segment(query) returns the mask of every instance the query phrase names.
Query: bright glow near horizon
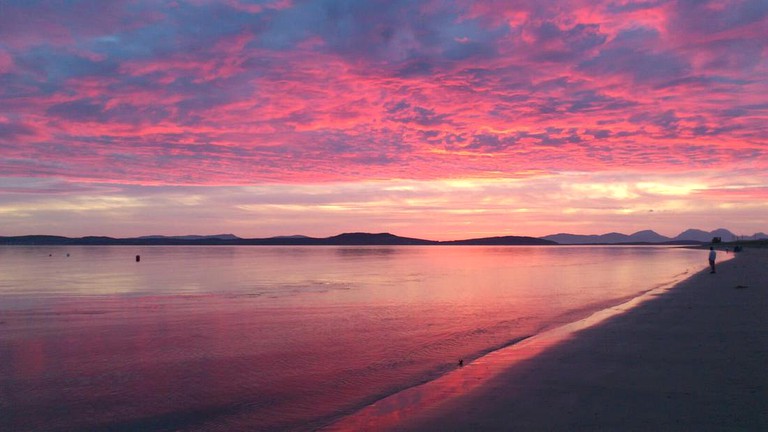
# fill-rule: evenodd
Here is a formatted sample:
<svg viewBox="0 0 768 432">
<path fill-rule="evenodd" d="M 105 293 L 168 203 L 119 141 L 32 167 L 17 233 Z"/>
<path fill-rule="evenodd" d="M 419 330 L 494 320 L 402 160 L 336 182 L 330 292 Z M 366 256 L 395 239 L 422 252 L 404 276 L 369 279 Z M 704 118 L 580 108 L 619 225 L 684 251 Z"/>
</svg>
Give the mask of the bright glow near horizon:
<svg viewBox="0 0 768 432">
<path fill-rule="evenodd" d="M 658 1 L 613 0 L 471 1 L 410 1 L 370 2 L 333 0 L 125 1 L 26 2 L 3 2 L 0 30 L 0 235 L 45 234 L 130 236 L 232 233 L 245 237 L 299 234 L 325 236 L 347 231 L 385 232 L 439 240 L 498 235 L 544 235 L 564 231 L 584 234 L 652 229 L 670 237 L 689 227 L 710 230 L 724 226 L 741 235 L 768 230 L 768 5 L 764 0 Z"/>
</svg>

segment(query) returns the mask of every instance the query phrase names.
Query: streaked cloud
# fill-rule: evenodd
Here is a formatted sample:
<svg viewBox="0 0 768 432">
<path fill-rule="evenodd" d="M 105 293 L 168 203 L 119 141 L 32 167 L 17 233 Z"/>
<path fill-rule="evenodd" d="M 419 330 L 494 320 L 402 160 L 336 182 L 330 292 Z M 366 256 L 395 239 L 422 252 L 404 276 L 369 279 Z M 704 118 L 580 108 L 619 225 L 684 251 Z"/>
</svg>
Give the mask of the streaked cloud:
<svg viewBox="0 0 768 432">
<path fill-rule="evenodd" d="M 9 0 L 3 3 L 0 24 L 0 203 L 5 218 L 24 213 L 27 223 L 14 218 L 7 233 L 22 233 L 48 226 L 69 232 L 82 232 L 76 221 L 62 219 L 93 204 L 93 234 L 167 232 L 179 225 L 142 226 L 135 209 L 158 214 L 156 220 L 187 215 L 189 233 L 215 224 L 243 235 L 284 234 L 281 219 L 301 221 L 292 232 L 332 234 L 347 228 L 419 235 L 425 223 L 445 231 L 432 237 L 521 229 L 520 234 L 544 234 L 557 226 L 592 232 L 610 224 L 673 231 L 698 220 L 699 227 L 762 230 L 768 160 L 768 6 L 764 0 L 673 0 L 414 1 L 364 2 L 348 0 L 109 1 L 35 2 Z M 96 223 L 107 211 L 115 226 Z M 444 226 L 428 222 L 426 215 L 446 221 Z M 273 202 L 280 193 L 292 198 L 286 202 Z M 726 200 L 730 207 L 721 210 L 716 200 Z M 324 189 L 335 198 L 322 200 Z"/>
</svg>

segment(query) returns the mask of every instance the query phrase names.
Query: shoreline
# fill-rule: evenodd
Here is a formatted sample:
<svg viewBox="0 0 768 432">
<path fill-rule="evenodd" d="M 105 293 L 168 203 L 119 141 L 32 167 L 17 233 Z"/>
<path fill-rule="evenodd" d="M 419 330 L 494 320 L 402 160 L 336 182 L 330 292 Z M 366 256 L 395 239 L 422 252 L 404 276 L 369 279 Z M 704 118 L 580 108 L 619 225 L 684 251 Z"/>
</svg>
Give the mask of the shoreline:
<svg viewBox="0 0 768 432">
<path fill-rule="evenodd" d="M 768 427 L 768 350 L 768 326 L 762 318 L 767 305 L 768 249 L 747 249 L 736 257 L 718 264 L 718 274 L 710 275 L 707 268 L 673 285 L 652 289 L 629 301 L 597 312 L 587 318 L 552 329 L 486 355 L 433 381 L 394 394 L 321 428 L 330 431 L 361 430 L 435 431 L 440 430 L 589 430 L 596 429 L 635 430 L 676 429 L 701 430 Z M 752 342 L 742 342 L 746 334 Z"/>
</svg>

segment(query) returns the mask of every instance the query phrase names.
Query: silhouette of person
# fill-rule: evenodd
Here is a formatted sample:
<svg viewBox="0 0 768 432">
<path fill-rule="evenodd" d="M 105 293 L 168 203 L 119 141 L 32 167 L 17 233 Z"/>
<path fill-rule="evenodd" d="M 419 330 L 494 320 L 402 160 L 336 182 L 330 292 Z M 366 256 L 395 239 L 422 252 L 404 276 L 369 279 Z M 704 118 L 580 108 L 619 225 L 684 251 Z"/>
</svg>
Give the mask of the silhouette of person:
<svg viewBox="0 0 768 432">
<path fill-rule="evenodd" d="M 712 246 L 711 248 L 710 246 L 709 259 L 709 264 L 711 269 L 710 273 L 716 273 L 715 267 L 716 253 Z"/>
</svg>

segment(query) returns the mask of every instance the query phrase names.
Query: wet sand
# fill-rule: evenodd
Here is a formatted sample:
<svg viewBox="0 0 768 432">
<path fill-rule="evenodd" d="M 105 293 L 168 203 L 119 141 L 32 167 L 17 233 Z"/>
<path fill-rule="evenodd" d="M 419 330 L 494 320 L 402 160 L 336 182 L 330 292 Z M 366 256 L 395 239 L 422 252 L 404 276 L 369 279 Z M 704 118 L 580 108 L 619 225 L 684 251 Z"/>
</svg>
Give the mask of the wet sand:
<svg viewBox="0 0 768 432">
<path fill-rule="evenodd" d="M 670 289 L 650 292 L 638 300 L 599 313 L 585 320 L 532 338 L 479 359 L 435 381 L 409 389 L 378 402 L 329 426 L 328 430 L 463 431 L 548 430 L 698 430 L 768 430 L 768 249 L 747 249 L 732 260 L 719 264 L 716 275 L 704 269 Z M 703 268 L 706 264 L 706 252 L 702 251 Z"/>
</svg>

